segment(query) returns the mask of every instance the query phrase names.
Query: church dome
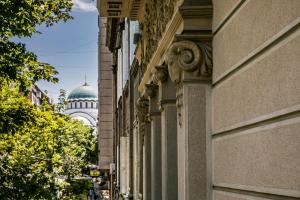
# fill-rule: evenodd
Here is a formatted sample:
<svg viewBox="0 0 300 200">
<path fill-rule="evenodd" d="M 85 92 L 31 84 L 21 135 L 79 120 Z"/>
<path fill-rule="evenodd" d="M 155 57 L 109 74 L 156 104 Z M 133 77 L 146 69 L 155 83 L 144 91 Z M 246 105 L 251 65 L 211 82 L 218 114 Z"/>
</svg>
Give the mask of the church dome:
<svg viewBox="0 0 300 200">
<path fill-rule="evenodd" d="M 84 99 L 97 100 L 97 94 L 93 88 L 93 87 L 86 83 L 83 85 L 78 87 L 71 91 L 67 98 L 68 100 L 77 99 Z"/>
</svg>

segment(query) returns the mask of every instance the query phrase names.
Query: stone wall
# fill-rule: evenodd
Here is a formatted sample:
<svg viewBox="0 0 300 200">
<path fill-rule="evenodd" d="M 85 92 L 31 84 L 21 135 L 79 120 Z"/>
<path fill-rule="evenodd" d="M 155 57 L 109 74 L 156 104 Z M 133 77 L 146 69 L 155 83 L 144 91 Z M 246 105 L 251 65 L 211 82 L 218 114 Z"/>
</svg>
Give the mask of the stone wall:
<svg viewBox="0 0 300 200">
<path fill-rule="evenodd" d="M 113 87 L 112 78 L 113 75 L 112 70 L 112 56 L 110 52 L 105 43 L 106 39 L 106 28 L 105 24 L 107 20 L 106 18 L 101 18 L 100 16 L 99 21 L 99 42 L 98 40 L 99 48 L 99 60 L 98 58 L 99 66 L 98 85 L 99 93 L 98 91 L 99 99 L 99 118 L 98 123 L 99 127 L 98 131 L 99 135 L 99 165 L 101 169 L 110 170 L 110 163 L 113 163 L 113 121 L 112 117 L 113 109 L 112 105 L 113 99 L 112 94 L 113 90 L 112 85 Z"/>
<path fill-rule="evenodd" d="M 300 122 L 300 29 L 300 0 L 212 0 L 192 0 L 178 1 L 174 4 L 150 0 L 146 4 L 145 15 L 141 22 L 141 35 L 130 70 L 128 85 L 119 89 L 118 101 L 123 103 L 116 106 L 119 115 L 114 120 L 119 128 L 114 134 L 118 142 L 114 149 L 120 148 L 121 163 L 116 166 L 121 172 L 121 194 L 126 193 L 134 199 L 153 200 L 217 200 L 300 199 L 300 193 Z M 119 74 L 117 82 L 123 83 L 124 74 Z M 122 69 L 123 62 L 116 62 L 118 69 Z M 103 83 L 113 84 L 108 80 L 102 79 Z M 112 122 L 102 127 L 112 127 Z M 100 108 L 101 113 L 101 98 L 99 98 Z M 123 50 L 115 48 L 114 52 Z"/>
<path fill-rule="evenodd" d="M 252 199 L 257 196 L 273 199 L 288 199 L 288 197 L 300 197 L 300 139 L 299 135 L 300 125 L 299 111 L 300 107 L 300 32 L 299 28 L 300 22 L 300 0 L 250 0 L 246 1 L 238 0 L 214 0 L 213 41 L 213 54 L 214 58 L 212 102 L 212 155 L 213 175 L 212 179 L 214 188 L 213 193 L 213 199 L 218 200 L 237 199 L 241 200 Z"/>
</svg>

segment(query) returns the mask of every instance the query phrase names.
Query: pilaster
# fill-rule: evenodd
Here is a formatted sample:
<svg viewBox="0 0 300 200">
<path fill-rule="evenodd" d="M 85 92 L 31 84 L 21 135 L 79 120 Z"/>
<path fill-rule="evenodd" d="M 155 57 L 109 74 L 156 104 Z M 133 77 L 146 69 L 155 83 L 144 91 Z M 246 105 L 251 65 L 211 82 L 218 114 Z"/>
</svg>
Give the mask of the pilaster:
<svg viewBox="0 0 300 200">
<path fill-rule="evenodd" d="M 151 196 L 152 200 L 161 200 L 162 198 L 162 179 L 161 156 L 161 114 L 158 108 L 158 96 L 157 92 L 158 88 L 158 85 L 152 83 L 145 86 L 146 90 L 145 91 L 149 99 L 149 113 L 151 128 Z"/>
<path fill-rule="evenodd" d="M 159 86 L 159 94 L 158 98 L 159 108 L 161 112 L 161 126 L 162 160 L 162 200 L 178 200 L 178 195 L 177 164 L 177 130 L 176 126 L 177 122 L 175 99 L 175 90 L 174 85 L 168 77 L 168 73 L 167 66 L 163 65 L 161 66 L 156 66 L 155 74 L 153 79 Z"/>
<path fill-rule="evenodd" d="M 166 61 L 171 79 L 175 83 L 176 87 L 177 122 L 178 140 L 178 173 L 178 183 L 180 183 L 178 194 L 179 200 L 211 199 L 210 151 L 211 113 L 211 85 L 212 63 L 212 55 L 210 38 L 206 36 L 194 38 L 190 36 L 179 36 L 176 41 L 171 45 L 166 54 Z"/>
<path fill-rule="evenodd" d="M 148 99 L 143 96 L 138 99 L 136 106 L 137 106 L 137 115 L 139 123 L 138 129 L 139 128 L 138 132 L 140 145 L 139 144 L 140 162 L 143 165 L 140 167 L 139 176 L 139 199 L 147 200 L 151 200 L 151 145 L 151 137 L 149 119 L 148 115 L 149 103 Z"/>
</svg>

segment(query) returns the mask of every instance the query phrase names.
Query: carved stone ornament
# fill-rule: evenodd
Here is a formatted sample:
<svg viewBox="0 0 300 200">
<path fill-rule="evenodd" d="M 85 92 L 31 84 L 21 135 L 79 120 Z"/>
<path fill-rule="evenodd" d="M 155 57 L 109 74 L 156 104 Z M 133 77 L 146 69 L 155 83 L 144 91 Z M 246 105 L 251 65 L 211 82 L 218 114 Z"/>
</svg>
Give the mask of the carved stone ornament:
<svg viewBox="0 0 300 200">
<path fill-rule="evenodd" d="M 192 73 L 194 76 L 199 77 L 210 78 L 212 73 L 212 49 L 210 44 L 206 43 L 200 43 L 196 44 L 195 42 L 189 41 L 181 41 L 173 43 L 166 53 L 166 63 L 168 64 L 168 68 L 171 79 L 173 82 L 178 83 L 182 81 L 182 72 L 184 71 Z"/>
<path fill-rule="evenodd" d="M 155 83 L 162 82 L 166 81 L 168 77 L 168 73 L 167 66 L 163 65 L 157 65 L 159 66 L 155 66 L 156 71 L 155 72 L 153 78 L 153 82 Z"/>
<path fill-rule="evenodd" d="M 146 67 L 157 47 L 158 42 L 161 38 L 164 31 L 168 23 L 171 19 L 174 13 L 174 8 L 176 4 L 177 0 L 147 0 L 145 6 L 144 21 L 140 24 L 141 32 L 142 55 L 142 61 L 141 65 L 142 73 L 146 70 Z"/>
<path fill-rule="evenodd" d="M 150 84 L 145 84 L 146 91 L 145 89 L 145 91 L 147 95 L 151 98 L 155 97 L 156 96 L 156 92 L 158 87 L 158 85 L 152 83 Z"/>
<path fill-rule="evenodd" d="M 137 101 L 136 105 L 137 115 L 139 122 L 146 122 L 148 119 L 148 112 L 149 102 L 147 98 L 143 97 L 144 96 L 140 97 Z"/>
<path fill-rule="evenodd" d="M 180 83 L 176 85 L 176 99 L 177 115 L 177 119 L 179 127 L 182 127 L 183 121 L 182 111 L 183 101 L 183 87 L 182 83 Z"/>
</svg>

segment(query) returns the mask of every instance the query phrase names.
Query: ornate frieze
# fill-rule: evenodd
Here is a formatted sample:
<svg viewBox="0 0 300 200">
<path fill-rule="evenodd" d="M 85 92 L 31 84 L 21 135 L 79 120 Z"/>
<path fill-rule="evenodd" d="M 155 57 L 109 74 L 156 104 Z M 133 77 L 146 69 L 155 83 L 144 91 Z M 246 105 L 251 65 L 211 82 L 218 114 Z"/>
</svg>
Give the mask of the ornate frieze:
<svg viewBox="0 0 300 200">
<path fill-rule="evenodd" d="M 141 34 L 142 56 L 142 72 L 144 73 L 149 62 L 151 58 L 157 47 L 158 43 L 161 38 L 163 33 L 165 30 L 166 26 L 171 19 L 174 13 L 174 8 L 177 0 L 148 0 L 145 6 L 145 10 L 144 21 L 140 24 L 141 30 Z"/>
<path fill-rule="evenodd" d="M 168 68 L 171 79 L 173 82 L 178 83 L 182 81 L 183 72 L 192 73 L 194 77 L 205 79 L 210 79 L 212 74 L 212 51 L 211 44 L 207 42 L 206 43 L 202 42 L 196 42 L 185 40 L 173 43 L 166 53 L 166 63 L 168 64 Z"/>
</svg>

